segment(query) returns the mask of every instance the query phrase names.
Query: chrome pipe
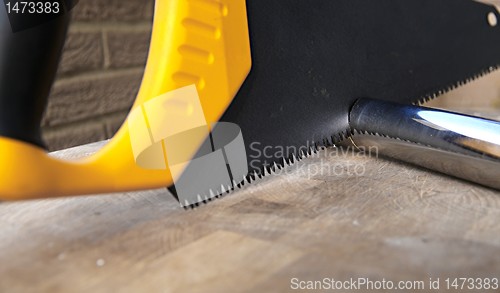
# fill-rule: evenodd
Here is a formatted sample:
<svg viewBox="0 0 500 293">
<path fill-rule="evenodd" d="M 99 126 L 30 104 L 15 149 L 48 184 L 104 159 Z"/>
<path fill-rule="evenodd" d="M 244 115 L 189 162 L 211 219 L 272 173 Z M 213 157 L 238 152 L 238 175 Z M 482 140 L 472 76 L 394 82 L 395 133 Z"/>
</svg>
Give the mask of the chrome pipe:
<svg viewBox="0 0 500 293">
<path fill-rule="evenodd" d="M 349 117 L 353 136 L 342 144 L 354 146 L 361 150 L 368 147 L 376 147 L 380 155 L 394 158 L 493 188 L 500 189 L 500 122 L 483 118 L 430 108 L 412 105 L 405 105 L 370 99 L 359 99 L 352 108 Z"/>
</svg>

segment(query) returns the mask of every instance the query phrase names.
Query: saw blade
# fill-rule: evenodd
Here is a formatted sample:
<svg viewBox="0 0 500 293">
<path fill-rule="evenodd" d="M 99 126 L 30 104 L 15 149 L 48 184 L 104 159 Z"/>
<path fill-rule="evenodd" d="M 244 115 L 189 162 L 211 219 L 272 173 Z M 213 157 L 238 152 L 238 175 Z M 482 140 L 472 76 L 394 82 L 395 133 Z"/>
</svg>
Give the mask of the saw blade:
<svg viewBox="0 0 500 293">
<path fill-rule="evenodd" d="M 500 63 L 500 29 L 492 19 L 500 17 L 495 7 L 470 0 L 377 0 L 310 0 L 268 1 L 247 1 L 247 8 L 253 65 L 249 75 L 221 120 L 239 125 L 244 138 L 249 172 L 256 172 L 252 177 L 269 172 L 275 164 L 281 165 L 293 156 L 300 156 L 319 146 L 334 144 L 347 135 L 349 110 L 357 99 L 363 97 L 402 103 L 419 103 L 437 96 L 497 68 Z"/>
<path fill-rule="evenodd" d="M 309 1 L 299 0 L 285 1 L 274 0 L 270 1 L 247 1 L 253 64 L 250 74 L 221 120 L 238 124 L 241 128 L 246 143 L 249 168 L 257 171 L 307 147 L 325 143 L 325 137 L 331 143 L 338 141 L 348 128 L 348 113 L 355 100 L 362 97 L 405 103 L 415 103 L 438 95 L 476 76 L 495 69 L 500 62 L 500 35 L 499 28 L 488 23 L 488 14 L 499 15 L 494 7 L 468 0 L 411 0 L 407 1 L 391 0 L 321 0 Z"/>
</svg>

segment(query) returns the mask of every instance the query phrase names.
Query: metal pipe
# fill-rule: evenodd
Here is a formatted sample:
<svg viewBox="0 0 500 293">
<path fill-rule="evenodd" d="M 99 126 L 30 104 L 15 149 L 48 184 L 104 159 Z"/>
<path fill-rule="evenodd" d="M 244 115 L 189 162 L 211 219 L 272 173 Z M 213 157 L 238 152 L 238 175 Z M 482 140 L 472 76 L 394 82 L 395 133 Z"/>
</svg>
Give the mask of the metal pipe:
<svg viewBox="0 0 500 293">
<path fill-rule="evenodd" d="M 411 105 L 405 105 L 370 99 L 359 99 L 352 108 L 349 118 L 353 136 L 343 145 L 350 144 L 362 149 L 362 147 L 377 147 L 379 154 L 404 161 L 500 190 L 500 122 L 482 118 L 435 109 Z"/>
</svg>

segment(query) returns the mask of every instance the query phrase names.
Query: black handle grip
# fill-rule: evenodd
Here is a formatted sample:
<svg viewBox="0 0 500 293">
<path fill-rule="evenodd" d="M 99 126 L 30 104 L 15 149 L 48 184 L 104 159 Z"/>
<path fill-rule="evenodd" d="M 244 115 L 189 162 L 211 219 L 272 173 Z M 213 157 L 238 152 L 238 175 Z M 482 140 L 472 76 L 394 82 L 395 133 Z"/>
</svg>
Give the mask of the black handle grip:
<svg viewBox="0 0 500 293">
<path fill-rule="evenodd" d="M 70 18 L 70 13 L 62 13 L 56 17 L 19 30 L 12 26 L 13 17 L 8 13 L 6 4 L 1 0 L 0 6 L 0 136 L 8 137 L 44 147 L 40 129 L 40 123 L 46 107 L 48 96 L 56 73 Z M 18 14 L 16 21 L 24 20 Z"/>
</svg>

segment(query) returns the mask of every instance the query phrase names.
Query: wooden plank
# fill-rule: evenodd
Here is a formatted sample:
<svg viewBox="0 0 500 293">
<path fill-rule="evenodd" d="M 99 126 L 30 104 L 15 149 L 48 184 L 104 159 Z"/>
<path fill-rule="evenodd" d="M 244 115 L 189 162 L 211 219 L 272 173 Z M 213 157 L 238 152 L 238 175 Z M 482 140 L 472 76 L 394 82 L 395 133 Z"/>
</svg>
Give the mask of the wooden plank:
<svg viewBox="0 0 500 293">
<path fill-rule="evenodd" d="M 281 174 L 269 176 L 227 196 L 195 210 L 185 212 L 165 189 L 120 194 L 2 203 L 0 209 L 0 292 L 82 292 L 137 291 L 160 292 L 219 292 L 225 288 L 235 292 L 252 291 L 287 291 L 291 285 L 291 278 L 310 280 L 326 277 L 341 279 L 360 277 L 394 280 L 426 280 L 430 277 L 500 277 L 500 193 L 495 191 L 396 162 L 328 149 L 289 168 Z M 56 155 L 74 157 L 91 153 L 99 148 L 99 144 L 64 151 Z"/>
</svg>

